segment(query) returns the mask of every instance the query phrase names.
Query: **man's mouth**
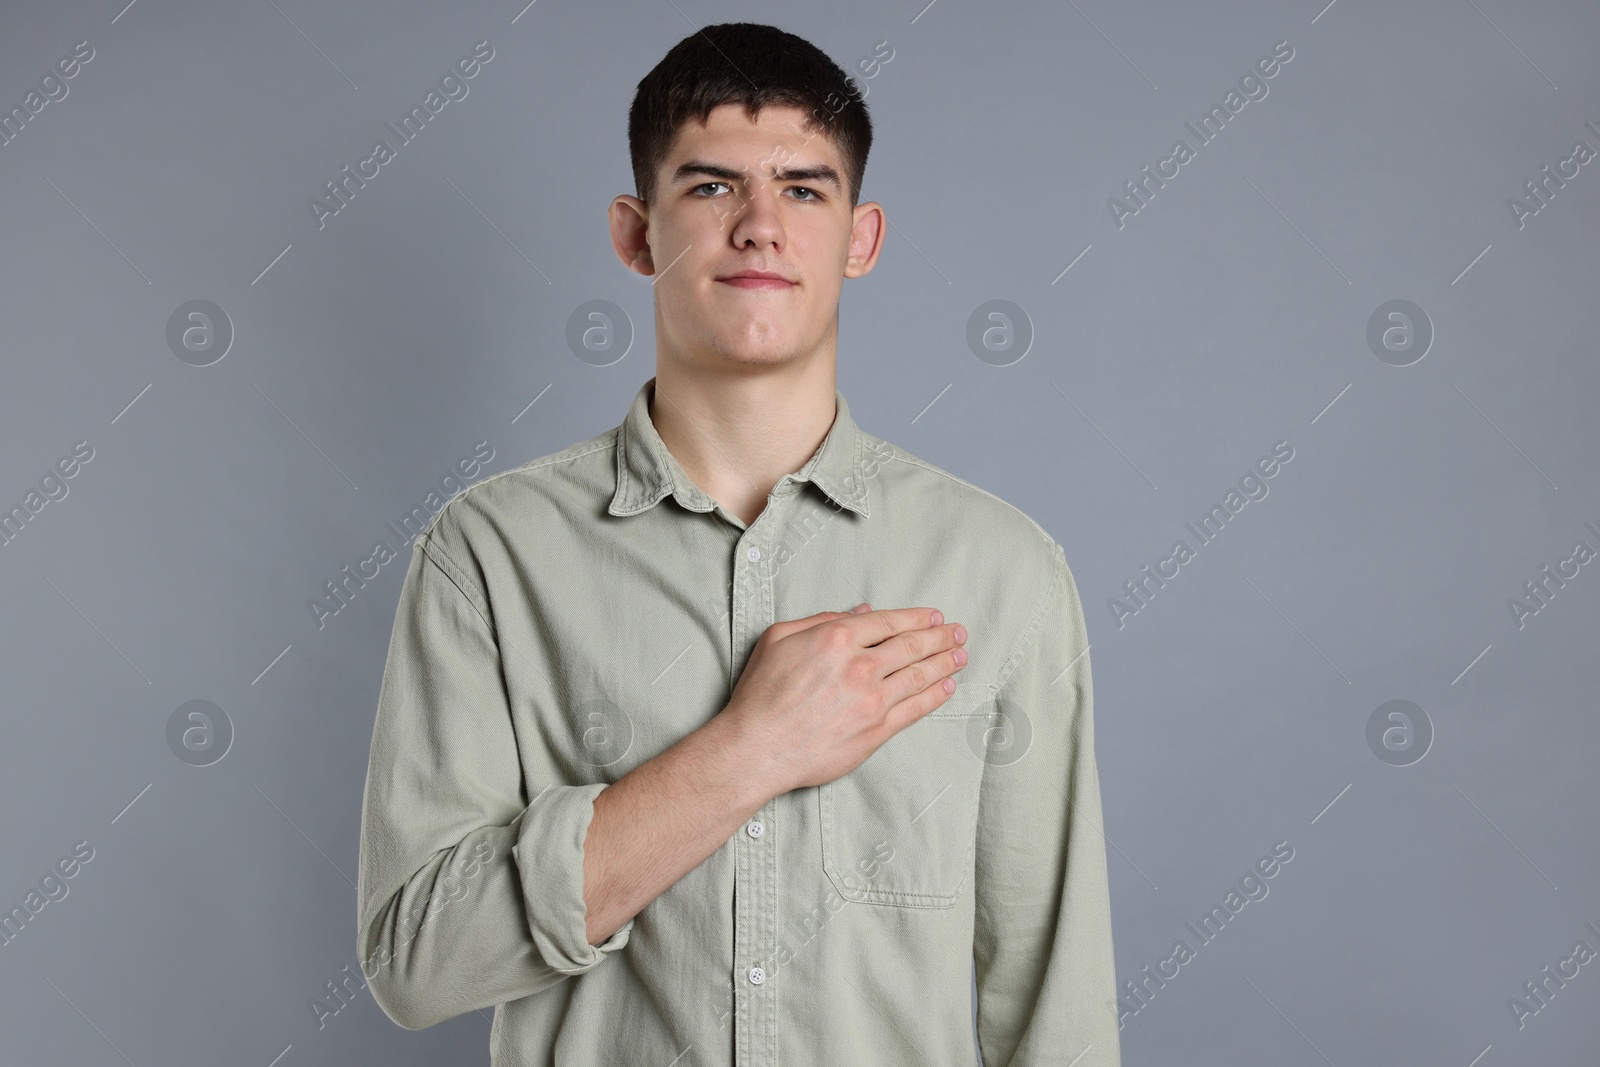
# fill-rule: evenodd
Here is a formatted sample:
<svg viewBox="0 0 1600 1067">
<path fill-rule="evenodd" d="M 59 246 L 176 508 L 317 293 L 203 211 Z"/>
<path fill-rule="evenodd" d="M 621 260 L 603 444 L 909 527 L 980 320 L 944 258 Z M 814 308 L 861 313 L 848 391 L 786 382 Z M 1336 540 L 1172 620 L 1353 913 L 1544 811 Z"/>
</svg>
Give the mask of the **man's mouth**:
<svg viewBox="0 0 1600 1067">
<path fill-rule="evenodd" d="M 788 289 L 795 284 L 780 274 L 760 271 L 744 271 L 728 276 L 717 278 L 719 282 L 742 288 L 753 289 Z"/>
</svg>

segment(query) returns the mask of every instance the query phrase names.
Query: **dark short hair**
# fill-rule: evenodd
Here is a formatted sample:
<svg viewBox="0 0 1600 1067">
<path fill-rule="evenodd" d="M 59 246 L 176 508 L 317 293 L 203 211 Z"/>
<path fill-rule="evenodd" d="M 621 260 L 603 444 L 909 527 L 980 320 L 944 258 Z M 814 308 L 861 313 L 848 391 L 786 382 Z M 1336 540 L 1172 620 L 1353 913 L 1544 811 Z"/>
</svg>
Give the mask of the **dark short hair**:
<svg viewBox="0 0 1600 1067">
<path fill-rule="evenodd" d="M 639 83 L 628 117 L 629 146 L 637 197 L 649 205 L 655 196 L 658 173 L 681 126 L 692 117 L 704 123 L 717 105 L 740 103 L 752 118 L 766 105 L 797 106 L 811 115 L 808 125 L 829 138 L 842 158 L 851 207 L 857 206 L 872 138 L 870 117 L 857 83 L 810 42 L 772 26 L 752 23 L 726 23 L 707 26 L 680 40 Z"/>
</svg>

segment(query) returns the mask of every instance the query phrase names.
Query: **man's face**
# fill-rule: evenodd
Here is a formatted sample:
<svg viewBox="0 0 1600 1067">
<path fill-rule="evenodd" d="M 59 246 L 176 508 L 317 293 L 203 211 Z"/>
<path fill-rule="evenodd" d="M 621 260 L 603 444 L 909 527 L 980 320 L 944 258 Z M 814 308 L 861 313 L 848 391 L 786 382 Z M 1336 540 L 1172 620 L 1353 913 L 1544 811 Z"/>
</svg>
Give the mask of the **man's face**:
<svg viewBox="0 0 1600 1067">
<path fill-rule="evenodd" d="M 801 361 L 834 350 L 841 280 L 869 272 L 881 248 L 883 215 L 878 204 L 849 205 L 844 164 L 832 140 L 805 124 L 806 113 L 799 108 L 768 106 L 753 120 L 739 104 L 715 107 L 704 126 L 692 119 L 681 127 L 659 171 L 654 203 L 647 207 L 634 197 L 618 197 L 612 207 L 612 232 L 618 254 L 629 267 L 654 278 L 658 345 L 663 355 L 712 371 Z"/>
</svg>

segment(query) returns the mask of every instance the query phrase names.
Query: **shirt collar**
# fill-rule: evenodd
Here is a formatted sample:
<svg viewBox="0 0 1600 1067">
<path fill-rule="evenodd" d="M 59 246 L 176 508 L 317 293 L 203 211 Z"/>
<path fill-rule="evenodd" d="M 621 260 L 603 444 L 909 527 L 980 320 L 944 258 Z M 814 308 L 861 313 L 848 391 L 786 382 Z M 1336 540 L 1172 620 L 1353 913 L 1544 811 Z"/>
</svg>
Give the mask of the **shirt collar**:
<svg viewBox="0 0 1600 1067">
<path fill-rule="evenodd" d="M 714 509 L 716 501 L 694 484 L 661 439 L 650 416 L 649 405 L 656 379 L 652 377 L 639 388 L 617 433 L 615 493 L 608 509 L 611 515 L 626 516 L 647 510 L 671 493 L 683 507 L 703 513 Z M 799 470 L 785 477 L 812 482 L 837 504 L 864 516 L 868 516 L 863 435 L 851 417 L 845 396 L 835 387 L 836 416 L 820 447 Z"/>
</svg>

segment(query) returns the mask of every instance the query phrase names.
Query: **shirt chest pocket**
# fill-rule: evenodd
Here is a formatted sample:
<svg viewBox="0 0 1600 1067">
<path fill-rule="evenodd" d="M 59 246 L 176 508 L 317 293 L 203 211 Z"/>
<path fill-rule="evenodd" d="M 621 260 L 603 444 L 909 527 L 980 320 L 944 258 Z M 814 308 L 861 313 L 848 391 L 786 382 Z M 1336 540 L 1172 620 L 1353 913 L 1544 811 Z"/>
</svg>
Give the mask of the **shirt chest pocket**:
<svg viewBox="0 0 1600 1067">
<path fill-rule="evenodd" d="M 837 892 L 848 901 L 911 908 L 948 908 L 956 905 L 972 861 L 989 712 L 993 707 L 988 686 L 961 686 L 944 705 L 898 732 L 851 772 L 817 789 L 823 870 Z"/>
</svg>

